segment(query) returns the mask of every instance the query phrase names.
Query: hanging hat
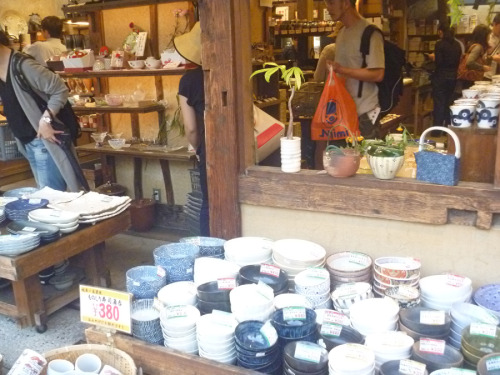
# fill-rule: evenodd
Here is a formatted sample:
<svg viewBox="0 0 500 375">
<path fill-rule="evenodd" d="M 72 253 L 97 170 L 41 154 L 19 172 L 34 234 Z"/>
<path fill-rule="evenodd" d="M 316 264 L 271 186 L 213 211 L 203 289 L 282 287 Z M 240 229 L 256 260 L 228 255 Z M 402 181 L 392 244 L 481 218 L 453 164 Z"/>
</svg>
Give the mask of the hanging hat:
<svg viewBox="0 0 500 375">
<path fill-rule="evenodd" d="M 174 46 L 178 53 L 184 58 L 198 65 L 201 65 L 201 36 L 200 23 L 196 22 L 192 29 L 187 33 L 183 34 L 179 36 L 174 39 Z"/>
</svg>

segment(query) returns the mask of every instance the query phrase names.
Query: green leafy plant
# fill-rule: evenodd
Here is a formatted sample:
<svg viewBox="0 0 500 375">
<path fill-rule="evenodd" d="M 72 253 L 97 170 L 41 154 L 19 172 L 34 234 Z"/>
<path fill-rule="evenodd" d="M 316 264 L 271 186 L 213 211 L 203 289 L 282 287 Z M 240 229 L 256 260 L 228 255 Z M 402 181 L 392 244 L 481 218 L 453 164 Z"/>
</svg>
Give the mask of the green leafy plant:
<svg viewBox="0 0 500 375">
<path fill-rule="evenodd" d="M 296 90 L 300 90 L 303 81 L 305 80 L 303 72 L 300 68 L 295 66 L 287 69 L 285 65 L 279 65 L 273 62 L 264 63 L 264 68 L 254 71 L 250 77 L 250 79 L 258 74 L 264 73 L 264 79 L 269 82 L 272 75 L 278 72 L 281 73 L 281 77 L 285 82 L 291 91 L 290 97 L 288 101 L 288 107 L 290 116 L 289 121 L 289 125 L 287 131 L 287 139 L 293 139 L 293 119 L 292 100 Z"/>
<path fill-rule="evenodd" d="M 364 153 L 373 156 L 390 157 L 403 156 L 405 149 L 408 145 L 416 145 L 417 143 L 412 137 L 406 128 L 403 128 L 402 136 L 401 139 L 396 139 L 390 134 L 386 135 L 385 140 L 361 140 L 361 147 Z"/>
<path fill-rule="evenodd" d="M 450 11 L 447 15 L 451 18 L 450 19 L 451 26 L 456 25 L 458 25 L 463 15 L 463 12 L 464 0 L 448 0 L 447 3 Z"/>
<path fill-rule="evenodd" d="M 179 97 L 180 96 L 176 95 L 177 107 L 173 115 L 172 120 L 169 121 L 167 115 L 165 115 L 162 122 L 159 127 L 158 136 L 157 134 L 158 143 L 162 145 L 168 145 L 168 134 L 173 130 L 177 130 L 180 136 L 185 136 L 185 130 L 183 122 L 181 113 L 181 109 L 179 101 Z"/>
</svg>

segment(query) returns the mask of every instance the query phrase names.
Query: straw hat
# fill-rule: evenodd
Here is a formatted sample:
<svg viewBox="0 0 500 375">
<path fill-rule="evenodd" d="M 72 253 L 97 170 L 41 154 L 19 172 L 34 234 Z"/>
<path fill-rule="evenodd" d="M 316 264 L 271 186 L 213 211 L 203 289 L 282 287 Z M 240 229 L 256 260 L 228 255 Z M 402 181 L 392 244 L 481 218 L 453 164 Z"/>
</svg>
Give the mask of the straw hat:
<svg viewBox="0 0 500 375">
<path fill-rule="evenodd" d="M 198 65 L 201 65 L 201 36 L 200 23 L 196 22 L 192 29 L 187 33 L 183 34 L 179 36 L 174 39 L 174 46 L 178 53 L 184 58 Z"/>
</svg>

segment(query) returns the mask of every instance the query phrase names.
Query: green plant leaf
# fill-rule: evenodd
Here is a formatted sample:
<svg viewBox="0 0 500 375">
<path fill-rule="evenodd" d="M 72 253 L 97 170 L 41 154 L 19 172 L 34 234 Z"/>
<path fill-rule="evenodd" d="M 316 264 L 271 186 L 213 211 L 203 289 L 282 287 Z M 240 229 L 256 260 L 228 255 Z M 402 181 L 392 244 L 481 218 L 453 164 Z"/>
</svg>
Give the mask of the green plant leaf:
<svg viewBox="0 0 500 375">
<path fill-rule="evenodd" d="M 273 74 L 279 70 L 279 67 L 275 67 L 273 68 L 269 68 L 265 73 L 264 77 L 266 81 L 266 82 L 270 82 L 270 78 Z"/>
<path fill-rule="evenodd" d="M 304 78 L 303 72 L 299 69 L 294 71 L 295 82 L 297 90 L 300 90 L 301 85 Z"/>
<path fill-rule="evenodd" d="M 251 74 L 250 79 L 254 76 L 258 74 L 267 72 L 270 68 L 262 68 L 264 69 L 260 69 L 255 71 Z"/>
</svg>

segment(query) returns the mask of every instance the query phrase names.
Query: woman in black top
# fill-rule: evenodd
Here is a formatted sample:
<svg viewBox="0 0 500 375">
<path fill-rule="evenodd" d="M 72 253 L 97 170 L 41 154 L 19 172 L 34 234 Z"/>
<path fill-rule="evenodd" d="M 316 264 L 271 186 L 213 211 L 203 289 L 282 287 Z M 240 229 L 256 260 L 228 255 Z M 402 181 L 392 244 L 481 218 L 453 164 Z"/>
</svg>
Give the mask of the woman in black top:
<svg viewBox="0 0 500 375">
<path fill-rule="evenodd" d="M 455 40 L 453 31 L 447 24 L 441 23 L 437 32 L 441 39 L 436 42 L 435 51 L 435 70 L 431 76 L 433 103 L 433 120 L 435 126 L 447 126 L 450 122 L 449 106 L 451 105 L 457 80 L 457 72 L 462 52 L 459 42 Z"/>
</svg>

